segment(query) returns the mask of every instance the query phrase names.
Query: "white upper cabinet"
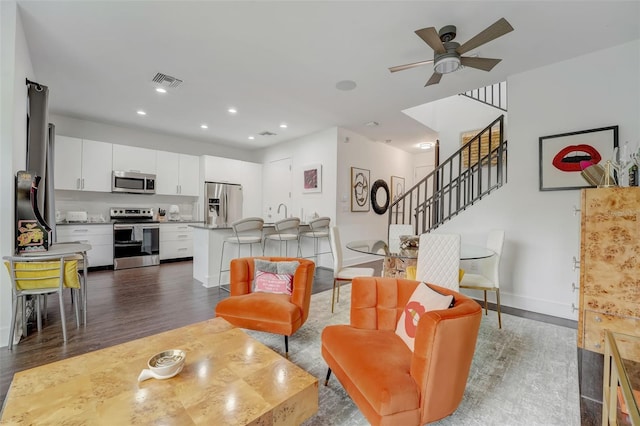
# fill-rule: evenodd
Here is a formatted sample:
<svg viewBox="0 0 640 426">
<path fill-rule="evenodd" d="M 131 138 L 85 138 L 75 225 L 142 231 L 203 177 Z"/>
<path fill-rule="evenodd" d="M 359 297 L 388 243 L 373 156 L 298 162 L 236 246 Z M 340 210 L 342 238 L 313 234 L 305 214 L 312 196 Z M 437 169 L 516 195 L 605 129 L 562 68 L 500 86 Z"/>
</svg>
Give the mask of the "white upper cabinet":
<svg viewBox="0 0 640 426">
<path fill-rule="evenodd" d="M 55 144 L 54 181 L 55 189 L 106 192 L 111 192 L 112 152 L 112 144 L 108 143 L 56 135 Z"/>
<path fill-rule="evenodd" d="M 157 162 L 156 193 L 166 195 L 178 195 L 199 196 L 199 158 L 195 156 L 162 151 L 157 151 Z"/>
<path fill-rule="evenodd" d="M 157 173 L 156 150 L 130 146 L 113 144 L 113 170 L 120 171 L 155 174 Z"/>
</svg>

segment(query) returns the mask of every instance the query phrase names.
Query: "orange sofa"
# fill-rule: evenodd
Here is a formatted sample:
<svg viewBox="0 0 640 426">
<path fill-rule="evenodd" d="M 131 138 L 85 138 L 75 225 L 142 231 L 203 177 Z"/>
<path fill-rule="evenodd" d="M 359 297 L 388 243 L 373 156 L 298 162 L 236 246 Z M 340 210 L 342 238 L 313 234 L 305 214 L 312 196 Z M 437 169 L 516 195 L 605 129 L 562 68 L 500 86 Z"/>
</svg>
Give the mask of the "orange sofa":
<svg viewBox="0 0 640 426">
<path fill-rule="evenodd" d="M 292 289 L 292 295 L 254 292 L 252 284 L 254 276 L 254 257 L 232 259 L 230 267 L 230 297 L 219 302 L 216 306 L 215 311 L 216 317 L 221 317 L 237 327 L 285 335 L 285 353 L 288 357 L 288 337 L 297 331 L 305 322 L 308 316 L 312 290 L 315 266 L 313 261 L 301 258 L 269 257 L 259 257 L 257 258 L 274 262 L 283 261 L 298 261 L 300 265 L 293 276 Z"/>
<path fill-rule="evenodd" d="M 368 421 L 374 425 L 420 425 L 442 419 L 455 411 L 462 399 L 474 352 L 483 310 L 477 302 L 457 292 L 433 285 L 432 289 L 447 295 L 454 294 L 455 305 L 449 309 L 425 312 L 419 319 L 413 353 L 395 332 L 397 322 L 408 300 L 419 282 L 405 279 L 366 277 L 357 277 L 352 282 L 350 325 L 330 325 L 322 331 L 322 355 L 329 367 L 325 384 L 326 386 L 332 371 Z"/>
</svg>

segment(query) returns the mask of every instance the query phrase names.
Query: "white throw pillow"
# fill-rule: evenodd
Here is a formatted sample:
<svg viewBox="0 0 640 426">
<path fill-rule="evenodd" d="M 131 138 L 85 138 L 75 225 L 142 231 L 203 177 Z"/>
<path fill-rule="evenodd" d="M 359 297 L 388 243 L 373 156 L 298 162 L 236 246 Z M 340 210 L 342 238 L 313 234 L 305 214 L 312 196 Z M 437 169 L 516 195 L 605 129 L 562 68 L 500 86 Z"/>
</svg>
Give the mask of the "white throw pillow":
<svg viewBox="0 0 640 426">
<path fill-rule="evenodd" d="M 453 300 L 453 296 L 440 294 L 429 287 L 424 283 L 420 283 L 414 291 L 406 305 L 398 321 L 395 333 L 405 342 L 412 352 L 414 349 L 414 341 L 419 319 L 425 312 L 437 310 L 443 310 L 449 308 L 452 304 Z"/>
</svg>

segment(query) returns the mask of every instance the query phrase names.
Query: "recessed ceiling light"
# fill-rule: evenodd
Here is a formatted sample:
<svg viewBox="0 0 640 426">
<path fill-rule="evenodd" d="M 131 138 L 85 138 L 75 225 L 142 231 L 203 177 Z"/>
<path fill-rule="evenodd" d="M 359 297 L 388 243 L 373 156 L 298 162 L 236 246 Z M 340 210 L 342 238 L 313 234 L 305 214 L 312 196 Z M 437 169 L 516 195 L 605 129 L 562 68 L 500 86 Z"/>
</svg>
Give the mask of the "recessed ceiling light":
<svg viewBox="0 0 640 426">
<path fill-rule="evenodd" d="M 229 108 L 228 111 L 229 113 L 233 114 L 237 113 L 237 110 L 234 108 Z"/>
<path fill-rule="evenodd" d="M 138 110 L 137 113 L 138 115 L 142 115 L 142 116 L 146 115 L 146 112 L 142 110 Z"/>
<path fill-rule="evenodd" d="M 159 93 L 165 93 L 167 92 L 166 89 L 165 89 L 161 87 L 157 87 L 155 90 Z"/>
<path fill-rule="evenodd" d="M 339 81 L 335 86 L 338 90 L 345 91 L 349 91 L 355 89 L 357 86 L 356 82 L 349 80 L 342 80 L 344 81 Z"/>
<path fill-rule="evenodd" d="M 201 127 L 203 129 L 208 129 L 208 125 L 206 124 L 201 124 L 200 128 Z"/>
<path fill-rule="evenodd" d="M 256 138 L 253 136 L 249 136 L 248 138 L 249 140 L 253 140 Z"/>
<path fill-rule="evenodd" d="M 431 142 L 427 142 L 425 143 L 421 143 L 419 144 L 419 148 L 425 150 L 432 148 L 435 145 Z"/>
<path fill-rule="evenodd" d="M 288 127 L 286 123 L 282 123 L 281 125 L 280 123 L 280 128 L 286 128 Z"/>
</svg>

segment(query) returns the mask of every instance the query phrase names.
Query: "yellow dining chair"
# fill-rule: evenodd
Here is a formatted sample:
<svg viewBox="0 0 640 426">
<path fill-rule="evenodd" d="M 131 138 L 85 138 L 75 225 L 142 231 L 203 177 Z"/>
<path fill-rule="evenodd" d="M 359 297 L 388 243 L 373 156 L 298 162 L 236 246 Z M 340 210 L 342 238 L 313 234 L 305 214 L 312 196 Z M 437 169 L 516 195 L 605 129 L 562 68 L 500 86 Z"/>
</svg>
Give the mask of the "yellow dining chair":
<svg viewBox="0 0 640 426">
<path fill-rule="evenodd" d="M 66 323 L 63 293 L 64 288 L 71 288 L 75 304 L 76 322 L 79 326 L 79 317 L 78 306 L 80 301 L 77 296 L 81 287 L 77 271 L 77 260 L 71 255 L 66 257 L 56 256 L 37 256 L 32 257 L 22 256 L 7 256 L 3 257 L 11 279 L 12 287 L 12 316 L 8 348 L 12 349 L 18 313 L 18 303 L 22 298 L 23 314 L 23 334 L 26 334 L 26 319 L 24 318 L 26 301 L 26 296 L 34 296 L 37 313 L 37 321 L 38 331 L 41 331 L 41 297 L 50 294 L 57 293 L 59 298 L 60 314 L 64 341 L 67 342 Z"/>
</svg>

